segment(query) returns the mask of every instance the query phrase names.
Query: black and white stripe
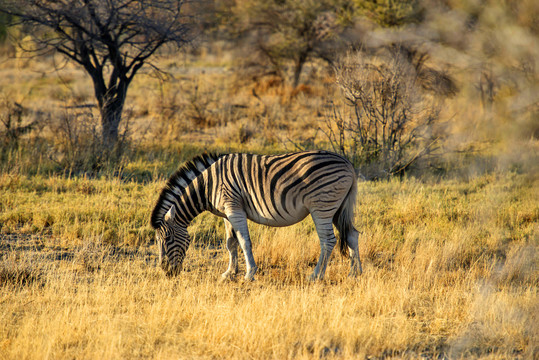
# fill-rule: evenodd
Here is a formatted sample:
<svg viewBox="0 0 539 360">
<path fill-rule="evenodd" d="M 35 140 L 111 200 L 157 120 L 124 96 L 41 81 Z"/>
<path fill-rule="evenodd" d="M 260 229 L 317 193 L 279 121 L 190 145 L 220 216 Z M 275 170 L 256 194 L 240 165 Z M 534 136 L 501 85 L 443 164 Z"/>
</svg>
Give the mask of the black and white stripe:
<svg viewBox="0 0 539 360">
<path fill-rule="evenodd" d="M 152 213 L 151 222 L 155 229 L 160 251 L 160 258 L 163 268 L 170 274 L 179 273 L 190 241 L 186 228 L 194 217 L 206 210 L 224 218 L 227 235 L 227 248 L 230 254 L 229 268 L 222 276 L 227 277 L 238 273 L 237 248 L 238 243 L 245 254 L 247 271 L 245 279 L 252 280 L 257 268 L 252 253 L 247 220 L 271 226 L 289 226 L 300 221 L 311 213 L 320 240 L 321 255 L 311 279 L 323 279 L 329 257 L 337 241 L 332 225 L 338 228 L 340 249 L 344 256 L 350 251 L 352 276 L 362 273 L 358 250 L 358 233 L 353 226 L 353 217 L 356 194 L 356 174 L 350 162 L 337 154 L 324 151 L 311 151 L 272 156 L 246 154 L 228 154 L 224 155 L 206 154 L 195 158 L 186 164 L 168 180 Z"/>
</svg>

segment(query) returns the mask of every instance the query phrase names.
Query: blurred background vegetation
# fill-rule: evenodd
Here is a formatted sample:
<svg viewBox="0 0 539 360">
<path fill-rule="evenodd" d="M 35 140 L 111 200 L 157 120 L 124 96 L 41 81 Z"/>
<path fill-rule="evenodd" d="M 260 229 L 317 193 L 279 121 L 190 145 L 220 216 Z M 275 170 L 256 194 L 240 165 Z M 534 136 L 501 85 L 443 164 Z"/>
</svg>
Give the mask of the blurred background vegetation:
<svg viewBox="0 0 539 360">
<path fill-rule="evenodd" d="M 25 174 L 85 174 L 93 176 L 120 171 L 134 179 L 147 180 L 154 174 L 170 174 L 182 160 L 201 150 L 226 151 L 277 152 L 319 148 L 337 151 L 350 158 L 365 178 L 374 179 L 411 174 L 417 176 L 466 175 L 501 170 L 537 169 L 538 112 L 539 6 L 536 1 L 462 0 L 367 1 L 361 0 L 216 0 L 183 4 L 182 11 L 192 19 L 189 46 L 178 49 L 166 46 L 158 49 L 130 85 L 114 152 L 107 151 L 100 135 L 99 111 L 90 79 L 80 66 L 54 51 L 39 51 L 35 28 L 14 15 L 0 14 L 0 166 L 3 172 Z M 6 8 L 10 1 L 1 1 L 0 7 Z"/>
</svg>

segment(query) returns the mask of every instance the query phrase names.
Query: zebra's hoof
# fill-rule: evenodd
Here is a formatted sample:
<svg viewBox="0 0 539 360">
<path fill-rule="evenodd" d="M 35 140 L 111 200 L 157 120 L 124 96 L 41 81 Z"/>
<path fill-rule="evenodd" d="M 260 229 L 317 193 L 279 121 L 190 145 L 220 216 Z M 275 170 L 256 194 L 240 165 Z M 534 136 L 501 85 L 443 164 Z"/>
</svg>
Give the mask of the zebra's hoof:
<svg viewBox="0 0 539 360">
<path fill-rule="evenodd" d="M 351 270 L 348 276 L 351 278 L 356 278 L 360 276 L 361 274 L 362 276 L 362 270 L 360 267 L 359 269 L 355 269 Z"/>
<path fill-rule="evenodd" d="M 251 267 L 247 272 L 244 278 L 245 281 L 254 281 L 254 276 L 257 270 L 257 267 Z"/>
<path fill-rule="evenodd" d="M 228 272 L 228 271 L 221 275 L 220 282 L 236 281 L 236 276 L 232 272 Z"/>
</svg>

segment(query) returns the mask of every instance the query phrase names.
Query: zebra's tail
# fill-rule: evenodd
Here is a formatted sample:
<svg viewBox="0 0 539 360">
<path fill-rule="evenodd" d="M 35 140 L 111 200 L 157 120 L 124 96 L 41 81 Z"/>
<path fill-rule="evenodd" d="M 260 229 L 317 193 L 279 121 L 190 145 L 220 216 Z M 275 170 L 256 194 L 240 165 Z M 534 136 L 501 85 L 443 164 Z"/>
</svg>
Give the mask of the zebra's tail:
<svg viewBox="0 0 539 360">
<path fill-rule="evenodd" d="M 357 181 L 354 177 L 353 183 L 347 195 L 339 208 L 333 218 L 333 223 L 336 227 L 338 231 L 338 241 L 340 252 L 344 257 L 348 257 L 348 250 L 347 239 L 349 235 L 354 229 L 353 222 L 357 191 Z"/>
</svg>

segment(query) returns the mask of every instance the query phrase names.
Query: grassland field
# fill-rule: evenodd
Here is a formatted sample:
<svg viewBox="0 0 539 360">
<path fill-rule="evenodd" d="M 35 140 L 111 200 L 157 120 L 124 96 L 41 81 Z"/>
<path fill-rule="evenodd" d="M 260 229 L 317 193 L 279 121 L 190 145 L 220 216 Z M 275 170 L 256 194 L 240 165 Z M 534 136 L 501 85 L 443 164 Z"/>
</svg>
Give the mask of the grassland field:
<svg viewBox="0 0 539 360">
<path fill-rule="evenodd" d="M 538 39 L 521 30 L 520 42 L 505 41 L 514 28 L 506 24 L 467 39 L 471 50 L 462 50 L 466 41 L 432 48 L 432 59 L 451 59 L 460 92 L 442 105 L 440 116 L 446 132 L 439 167 L 379 181 L 359 181 L 355 219 L 364 273 L 357 279 L 348 279 L 349 261 L 334 251 L 323 282 L 307 282 L 321 250 L 311 217 L 289 228 L 272 228 L 250 224 L 254 255 L 259 269 L 253 282 L 242 282 L 243 259 L 240 255 L 240 275 L 233 281 L 219 281 L 228 264 L 223 220 L 205 212 L 188 227 L 193 239 L 180 277 L 167 278 L 157 264 L 157 248 L 148 218 L 167 178 L 185 161 L 206 150 L 224 152 L 280 153 L 311 147 L 330 149 L 322 133 L 333 104 L 342 105 L 333 74 L 317 62 L 308 62 L 301 86 L 293 88 L 271 77 L 254 80 L 237 72 L 237 61 L 229 50 L 215 45 L 208 50 L 163 56 L 157 63 L 168 75 L 159 77 L 145 67 L 130 86 L 124 120 L 126 145 L 120 159 L 106 163 L 95 162 L 94 141 L 100 123 L 89 80 L 80 69 L 57 58 L 25 59 L 0 56 L 0 116 L 22 114 L 22 125 L 37 121 L 32 131 L 10 142 L 2 138 L 0 165 L 0 359 L 480 359 L 539 359 L 539 194 L 537 104 L 530 100 L 537 95 L 538 73 L 517 66 L 524 47 L 533 55 L 539 52 Z M 491 73 L 477 70 L 486 56 L 477 49 L 493 35 L 500 50 L 488 58 Z M 485 76 L 500 76 L 489 104 L 482 99 Z M 433 22 L 444 35 L 443 20 Z M 92 163 L 100 166 L 98 171 L 85 171 Z"/>
<path fill-rule="evenodd" d="M 156 264 L 157 249 L 152 244 L 148 216 L 163 180 L 140 183 L 115 179 L 99 179 L 2 175 L 0 182 L 1 222 L 2 226 L 0 276 L 0 358 L 14 358 L 334 358 L 536 358 L 538 349 L 537 317 L 539 313 L 538 285 L 537 222 L 539 215 L 536 178 L 512 173 L 483 175 L 468 182 L 456 181 L 426 183 L 416 180 L 360 183 L 356 218 L 365 273 L 357 280 L 347 279 L 348 261 L 335 253 L 328 268 L 326 281 L 309 284 L 305 279 L 318 259 L 319 247 L 311 219 L 289 228 L 271 228 L 250 224 L 259 271 L 253 283 L 218 281 L 226 268 L 228 255 L 223 246 L 224 229 L 221 221 L 212 215 L 201 215 L 189 229 L 194 239 L 180 277 L 168 279 Z"/>
</svg>

